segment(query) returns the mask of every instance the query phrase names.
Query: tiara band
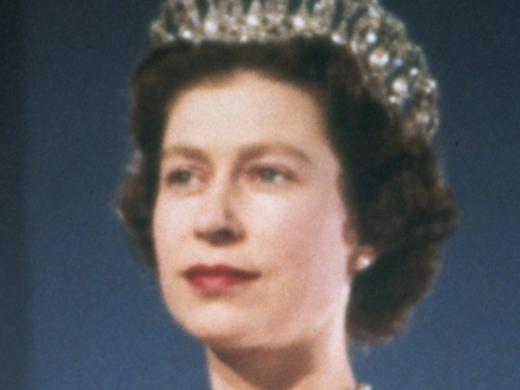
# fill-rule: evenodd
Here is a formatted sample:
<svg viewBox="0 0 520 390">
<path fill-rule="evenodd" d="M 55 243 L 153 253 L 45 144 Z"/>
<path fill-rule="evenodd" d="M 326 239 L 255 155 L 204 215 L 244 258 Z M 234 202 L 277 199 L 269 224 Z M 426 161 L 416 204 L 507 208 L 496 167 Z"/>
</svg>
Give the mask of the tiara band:
<svg viewBox="0 0 520 390">
<path fill-rule="evenodd" d="M 345 47 L 357 58 L 362 70 L 365 85 L 374 97 L 380 101 L 392 112 L 402 118 L 403 128 L 407 135 L 420 135 L 430 139 L 437 129 L 439 122 L 437 83 L 429 72 L 427 62 L 422 49 L 411 41 L 402 22 L 385 9 L 375 0 L 251 0 L 247 6 L 242 0 L 166 0 L 159 18 L 152 23 L 150 31 L 151 46 L 157 47 L 179 40 L 187 41 L 196 44 L 205 41 L 216 41 L 234 44 L 253 42 L 283 42 L 295 37 L 329 37 L 334 44 Z"/>
</svg>

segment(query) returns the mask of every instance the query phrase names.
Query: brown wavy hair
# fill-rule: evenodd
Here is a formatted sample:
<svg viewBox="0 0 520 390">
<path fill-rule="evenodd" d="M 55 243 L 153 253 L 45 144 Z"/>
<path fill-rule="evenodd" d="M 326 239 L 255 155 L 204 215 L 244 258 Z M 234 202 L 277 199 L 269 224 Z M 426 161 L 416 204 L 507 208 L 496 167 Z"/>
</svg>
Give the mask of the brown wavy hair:
<svg viewBox="0 0 520 390">
<path fill-rule="evenodd" d="M 372 246 L 378 254 L 375 264 L 354 277 L 347 317 L 347 333 L 352 343 L 374 345 L 387 341 L 403 327 L 413 307 L 431 287 L 440 265 L 440 243 L 456 228 L 457 212 L 452 195 L 444 180 L 432 146 L 424 137 L 406 135 L 398 117 L 372 97 L 362 83 L 362 73 L 353 55 L 324 38 L 300 39 L 280 43 L 251 43 L 236 45 L 213 42 L 196 45 L 180 41 L 150 51 L 138 66 L 131 82 L 131 107 L 130 130 L 136 143 L 131 169 L 121 186 L 116 207 L 132 243 L 146 263 L 155 268 L 155 258 L 151 222 L 158 186 L 159 157 L 166 115 L 173 99 L 182 91 L 206 80 L 222 80 L 239 70 L 253 70 L 269 77 L 301 87 L 315 97 L 328 124 L 326 136 L 332 149 L 342 165 L 344 176 L 340 189 L 347 205 L 356 217 L 356 226 L 360 243 Z"/>
</svg>

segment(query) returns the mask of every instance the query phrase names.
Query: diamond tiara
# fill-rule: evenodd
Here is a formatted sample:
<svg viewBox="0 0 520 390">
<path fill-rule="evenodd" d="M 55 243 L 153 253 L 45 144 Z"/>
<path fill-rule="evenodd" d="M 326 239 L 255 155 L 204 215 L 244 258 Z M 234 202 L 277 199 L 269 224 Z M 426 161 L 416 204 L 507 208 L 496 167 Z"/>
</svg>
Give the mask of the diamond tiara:
<svg viewBox="0 0 520 390">
<path fill-rule="evenodd" d="M 377 0 L 254 0 L 250 1 L 236 0 L 166 0 L 159 18 L 152 23 L 150 31 L 151 45 L 155 47 L 179 40 L 197 43 L 204 41 L 218 41 L 233 44 L 252 42 L 280 42 L 296 37 L 329 37 L 334 44 L 346 47 L 354 54 L 360 64 L 367 89 L 390 110 L 401 117 L 405 131 L 410 135 L 417 134 L 431 138 L 437 129 L 439 122 L 437 83 L 429 72 L 427 62 L 422 49 L 411 41 L 402 22 L 381 6 Z"/>
</svg>

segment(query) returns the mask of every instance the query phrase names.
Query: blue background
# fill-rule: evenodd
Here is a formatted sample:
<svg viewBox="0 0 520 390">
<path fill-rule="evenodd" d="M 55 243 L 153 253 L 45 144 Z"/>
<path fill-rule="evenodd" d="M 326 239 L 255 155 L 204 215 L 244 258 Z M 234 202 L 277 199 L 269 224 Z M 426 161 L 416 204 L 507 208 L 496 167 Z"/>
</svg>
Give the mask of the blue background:
<svg viewBox="0 0 520 390">
<path fill-rule="evenodd" d="M 1 1 L 2 25 L 0 156 L 1 253 L 0 282 L 0 389 L 206 389 L 206 370 L 201 348 L 172 322 L 163 307 L 152 277 L 131 259 L 121 228 L 111 212 L 116 187 L 123 174 L 130 144 L 126 134 L 127 80 L 146 44 L 148 22 L 159 13 L 160 1 L 79 1 Z M 462 226 L 445 247 L 445 264 L 435 289 L 418 307 L 408 329 L 390 345 L 371 351 L 358 351 L 352 356 L 359 379 L 371 382 L 375 389 L 520 389 L 519 283 L 520 269 L 520 173 L 518 161 L 520 142 L 520 78 L 518 74 L 520 59 L 520 3 L 514 0 L 417 0 L 413 1 L 385 0 L 384 4 L 407 22 L 411 34 L 428 52 L 432 69 L 442 87 L 442 129 L 436 140 L 461 210 Z"/>
</svg>

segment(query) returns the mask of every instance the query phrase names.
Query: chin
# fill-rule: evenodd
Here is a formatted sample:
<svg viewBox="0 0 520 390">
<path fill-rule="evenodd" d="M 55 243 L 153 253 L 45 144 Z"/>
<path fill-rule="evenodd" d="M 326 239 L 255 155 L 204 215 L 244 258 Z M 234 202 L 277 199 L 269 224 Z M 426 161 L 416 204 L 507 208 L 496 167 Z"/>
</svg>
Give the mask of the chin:
<svg viewBox="0 0 520 390">
<path fill-rule="evenodd" d="M 184 330 L 204 344 L 211 347 L 226 348 L 234 348 L 249 347 L 257 345 L 260 341 L 262 333 L 252 317 L 243 313 L 237 313 L 235 309 L 216 305 L 213 307 L 207 307 L 196 310 L 192 310 L 184 315 L 177 313 L 174 317 Z"/>
<path fill-rule="evenodd" d="M 208 347 L 216 349 L 236 349 L 249 348 L 258 346 L 263 343 L 259 339 L 258 335 L 253 329 L 249 330 L 232 325 L 225 326 L 227 327 L 214 328 L 202 327 L 189 329 L 185 328 L 192 336 Z"/>
</svg>

